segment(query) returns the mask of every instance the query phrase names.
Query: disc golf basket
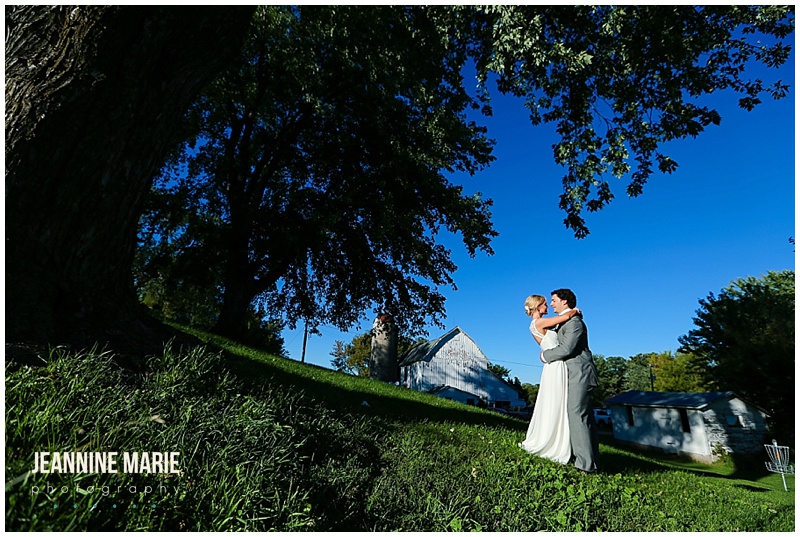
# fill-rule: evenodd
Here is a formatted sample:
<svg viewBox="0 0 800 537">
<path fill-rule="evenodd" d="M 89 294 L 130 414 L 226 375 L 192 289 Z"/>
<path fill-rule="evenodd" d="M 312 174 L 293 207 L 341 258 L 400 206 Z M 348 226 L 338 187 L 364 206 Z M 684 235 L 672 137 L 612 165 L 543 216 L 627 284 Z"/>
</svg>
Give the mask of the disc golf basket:
<svg viewBox="0 0 800 537">
<path fill-rule="evenodd" d="M 785 478 L 785 474 L 794 474 L 794 469 L 793 465 L 789 464 L 790 460 L 789 447 L 785 446 L 778 446 L 776 440 L 773 440 L 772 445 L 764 444 L 770 459 L 771 460 L 765 463 L 768 470 L 775 473 L 780 473 L 782 478 L 785 491 L 788 491 Z"/>
</svg>

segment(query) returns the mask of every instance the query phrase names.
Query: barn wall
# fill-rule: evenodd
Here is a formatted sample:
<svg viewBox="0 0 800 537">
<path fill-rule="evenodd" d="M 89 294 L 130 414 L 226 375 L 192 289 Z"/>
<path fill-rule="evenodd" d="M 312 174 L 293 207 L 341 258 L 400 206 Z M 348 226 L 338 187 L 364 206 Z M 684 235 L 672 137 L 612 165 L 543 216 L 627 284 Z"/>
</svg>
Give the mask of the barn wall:
<svg viewBox="0 0 800 537">
<path fill-rule="evenodd" d="M 734 398 L 729 400 L 722 400 L 714 402 L 703 414 L 708 437 L 709 446 L 712 451 L 753 455 L 764 452 L 767 430 L 767 420 L 764 413 L 740 400 Z"/>
<path fill-rule="evenodd" d="M 492 404 L 498 401 L 509 401 L 511 406 L 525 405 L 515 390 L 487 370 L 489 362 L 474 342 L 461 331 L 443 345 L 429 361 L 421 360 L 402 368 L 401 378 L 405 386 L 412 389 L 426 392 L 438 387 L 447 386 L 472 394 Z"/>
</svg>

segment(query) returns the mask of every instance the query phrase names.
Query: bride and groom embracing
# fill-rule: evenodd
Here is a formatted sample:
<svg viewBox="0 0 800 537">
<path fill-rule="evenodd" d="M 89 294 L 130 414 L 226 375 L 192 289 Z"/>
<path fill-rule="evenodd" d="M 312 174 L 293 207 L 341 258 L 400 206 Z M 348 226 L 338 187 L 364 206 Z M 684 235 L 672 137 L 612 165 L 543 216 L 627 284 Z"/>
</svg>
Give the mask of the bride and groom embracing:
<svg viewBox="0 0 800 537">
<path fill-rule="evenodd" d="M 557 317 L 544 317 L 548 311 L 546 299 L 539 295 L 530 295 L 525 302 L 525 311 L 531 318 L 530 331 L 541 347 L 540 359 L 544 364 L 539 390 L 532 418 L 525 439 L 519 446 L 532 454 L 566 464 L 574 459 L 575 468 L 585 473 L 594 473 L 598 467 L 599 453 L 597 431 L 590 399 L 590 391 L 599 384 L 597 372 L 588 343 L 587 331 L 580 310 L 576 308 L 577 299 L 570 289 L 559 289 L 552 292 L 551 305 Z"/>
</svg>

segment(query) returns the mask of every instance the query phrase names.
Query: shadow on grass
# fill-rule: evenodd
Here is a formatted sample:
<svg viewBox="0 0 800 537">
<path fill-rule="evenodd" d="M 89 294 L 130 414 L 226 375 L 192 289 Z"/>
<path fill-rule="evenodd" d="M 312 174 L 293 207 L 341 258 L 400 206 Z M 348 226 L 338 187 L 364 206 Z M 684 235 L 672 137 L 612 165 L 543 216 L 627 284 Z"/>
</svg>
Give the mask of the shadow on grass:
<svg viewBox="0 0 800 537">
<path fill-rule="evenodd" d="M 528 424 L 523 420 L 486 411 L 402 387 L 370 379 L 357 377 L 311 364 L 301 364 L 289 359 L 275 357 L 273 364 L 261 359 L 243 356 L 209 343 L 209 348 L 213 347 L 222 351 L 226 357 L 226 363 L 243 382 L 256 385 L 266 383 L 274 383 L 300 391 L 310 400 L 321 403 L 334 410 L 354 414 L 362 414 L 404 422 L 450 422 L 501 427 L 522 432 L 526 431 Z"/>
<path fill-rule="evenodd" d="M 639 450 L 628 445 L 623 445 L 615 441 L 612 435 L 602 435 L 600 444 L 610 447 L 602 455 L 603 470 L 607 473 L 620 473 L 641 472 L 645 473 L 658 472 L 666 470 L 678 470 L 702 477 L 722 479 L 736 481 L 747 481 L 754 483 L 771 475 L 766 469 L 763 462 L 756 457 L 733 457 L 728 461 L 720 463 L 706 464 L 694 461 L 684 457 L 647 450 Z M 764 485 L 738 483 L 733 486 L 753 492 L 772 492 L 771 487 Z"/>
<path fill-rule="evenodd" d="M 426 422 L 467 424 L 502 428 L 524 434 L 528 425 L 526 421 L 490 412 L 386 383 L 354 376 L 311 364 L 302 364 L 294 360 L 262 354 L 230 342 L 215 338 L 209 339 L 201 336 L 208 348 L 222 351 L 227 366 L 245 384 L 253 385 L 276 384 L 291 390 L 301 392 L 308 401 L 318 403 L 335 411 L 358 416 L 370 416 L 385 424 L 390 422 L 403 423 Z M 609 474 L 650 473 L 668 470 L 680 470 L 702 477 L 749 481 L 733 485 L 754 492 L 769 492 L 772 488 L 756 483 L 769 475 L 762 461 L 738 458 L 723 464 L 707 465 L 675 456 L 651 451 L 641 452 L 629 446 L 617 444 L 609 431 L 602 431 L 600 443 L 609 447 L 601 455 L 602 472 Z"/>
</svg>

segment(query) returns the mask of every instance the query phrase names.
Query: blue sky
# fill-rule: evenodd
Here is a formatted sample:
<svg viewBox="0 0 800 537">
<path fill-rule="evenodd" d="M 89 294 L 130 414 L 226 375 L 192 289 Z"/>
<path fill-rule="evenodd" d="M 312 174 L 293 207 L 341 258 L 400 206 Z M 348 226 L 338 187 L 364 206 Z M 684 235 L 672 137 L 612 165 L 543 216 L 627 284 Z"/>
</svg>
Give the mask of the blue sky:
<svg viewBox="0 0 800 537">
<path fill-rule="evenodd" d="M 641 353 L 678 350 L 678 338 L 694 328 L 693 319 L 701 298 L 718 293 L 736 279 L 794 268 L 794 247 L 788 239 L 795 236 L 795 116 L 794 55 L 785 67 L 763 73 L 766 81 L 780 78 L 792 86 L 790 95 L 781 101 L 766 100 L 750 113 L 738 108 L 736 96 L 728 91 L 703 100 L 722 114 L 721 126 L 709 128 L 699 136 L 662 146 L 662 151 L 678 162 L 679 168 L 672 175 L 653 174 L 640 197 L 629 199 L 625 193 L 626 179 L 610 179 L 616 199 L 602 211 L 585 215 L 591 234 L 580 241 L 563 224 L 564 215 L 558 207 L 563 169 L 553 163 L 551 146 L 557 139 L 549 126 L 532 127 L 520 100 L 493 96 L 494 117 L 482 119 L 495 141 L 495 162 L 474 177 L 456 176 L 453 181 L 494 200 L 493 223 L 499 235 L 493 242 L 494 256 L 479 254 L 472 260 L 456 237 L 440 236 L 443 243 L 452 249 L 458 271 L 453 275 L 459 290 L 442 290 L 447 299 L 446 328 L 429 327 L 429 338 L 436 338 L 455 326 L 461 327 L 477 344 L 491 362 L 505 366 L 524 383 L 539 384 L 541 365 L 536 358 L 538 347 L 528 331 L 529 318 L 523 312 L 523 301 L 530 293 L 548 296 L 555 288 L 568 287 L 576 293 L 588 329 L 590 348 L 596 355 L 629 357 Z M 347 333 L 321 326 L 322 335 L 309 335 L 305 362 L 329 368 L 334 341 L 348 341 L 369 329 L 373 318 L 369 311 L 367 320 Z M 300 360 L 303 341 L 302 329 L 283 333 L 289 357 Z"/>
</svg>

